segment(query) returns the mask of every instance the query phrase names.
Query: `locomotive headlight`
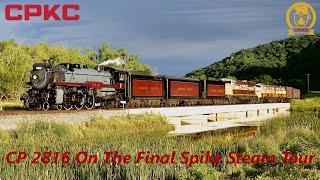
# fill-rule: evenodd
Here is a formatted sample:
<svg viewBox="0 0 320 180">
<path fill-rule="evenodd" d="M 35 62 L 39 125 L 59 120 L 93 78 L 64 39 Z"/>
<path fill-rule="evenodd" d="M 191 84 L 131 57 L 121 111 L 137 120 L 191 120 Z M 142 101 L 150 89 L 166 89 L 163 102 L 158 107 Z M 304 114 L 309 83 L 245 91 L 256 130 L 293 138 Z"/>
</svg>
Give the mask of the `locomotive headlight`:
<svg viewBox="0 0 320 180">
<path fill-rule="evenodd" d="M 41 70 L 42 68 L 43 67 L 38 67 L 40 66 L 34 68 L 37 70 Z"/>
<path fill-rule="evenodd" d="M 33 75 L 32 77 L 34 80 L 38 79 L 38 76 L 37 75 Z"/>
</svg>

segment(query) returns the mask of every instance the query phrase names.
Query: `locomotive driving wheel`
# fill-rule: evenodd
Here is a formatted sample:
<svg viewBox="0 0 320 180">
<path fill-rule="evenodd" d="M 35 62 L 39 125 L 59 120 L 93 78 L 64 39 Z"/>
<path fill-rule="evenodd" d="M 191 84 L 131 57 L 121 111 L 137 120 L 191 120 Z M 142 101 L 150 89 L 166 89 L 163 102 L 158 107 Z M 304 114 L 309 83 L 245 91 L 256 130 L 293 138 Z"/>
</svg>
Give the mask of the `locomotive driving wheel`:
<svg viewBox="0 0 320 180">
<path fill-rule="evenodd" d="M 47 101 L 43 103 L 42 108 L 44 111 L 48 111 L 50 107 L 50 105 Z"/>
<path fill-rule="evenodd" d="M 57 105 L 57 109 L 60 110 L 64 109 L 63 108 L 63 105 Z"/>
<path fill-rule="evenodd" d="M 64 104 L 63 107 L 65 110 L 70 110 L 74 107 L 70 104 Z"/>
<path fill-rule="evenodd" d="M 80 90 L 78 91 L 77 104 L 74 105 L 75 109 L 80 110 L 84 107 L 85 101 L 85 97 L 82 91 Z"/>
<path fill-rule="evenodd" d="M 42 109 L 42 105 L 40 104 L 36 105 L 36 107 L 34 109 L 38 111 L 40 111 Z"/>
<path fill-rule="evenodd" d="M 94 107 L 94 103 L 95 105 L 94 100 L 94 96 L 88 96 L 86 99 L 85 108 L 88 109 L 93 109 Z"/>
<path fill-rule="evenodd" d="M 77 104 L 73 106 L 76 108 L 74 109 L 81 110 L 82 109 L 84 105 L 82 104 Z"/>
</svg>

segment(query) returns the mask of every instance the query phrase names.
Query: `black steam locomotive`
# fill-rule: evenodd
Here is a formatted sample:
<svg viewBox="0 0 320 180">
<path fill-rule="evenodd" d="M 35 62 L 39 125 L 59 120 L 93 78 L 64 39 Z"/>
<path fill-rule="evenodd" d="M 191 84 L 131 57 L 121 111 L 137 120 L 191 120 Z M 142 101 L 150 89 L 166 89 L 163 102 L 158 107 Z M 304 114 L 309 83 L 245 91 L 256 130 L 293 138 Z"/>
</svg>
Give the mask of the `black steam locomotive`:
<svg viewBox="0 0 320 180">
<path fill-rule="evenodd" d="M 29 90 L 20 98 L 24 103 L 25 108 L 29 110 L 48 110 L 53 107 L 55 107 L 60 110 L 62 109 L 69 110 L 74 108 L 77 109 L 83 109 L 81 108 L 91 109 L 98 106 L 101 107 L 116 106 L 118 105 L 112 103 L 119 102 L 118 97 L 121 97 L 121 89 L 124 88 L 122 83 L 115 83 L 115 79 L 119 82 L 122 80 L 115 77 L 110 72 L 112 68 L 106 67 L 99 67 L 99 69 L 92 69 L 85 66 L 82 67 L 78 64 L 65 63 L 54 66 L 51 63 L 45 62 L 43 63 L 37 63 L 33 65 L 33 68 L 30 73 L 30 80 L 27 84 Z"/>
</svg>

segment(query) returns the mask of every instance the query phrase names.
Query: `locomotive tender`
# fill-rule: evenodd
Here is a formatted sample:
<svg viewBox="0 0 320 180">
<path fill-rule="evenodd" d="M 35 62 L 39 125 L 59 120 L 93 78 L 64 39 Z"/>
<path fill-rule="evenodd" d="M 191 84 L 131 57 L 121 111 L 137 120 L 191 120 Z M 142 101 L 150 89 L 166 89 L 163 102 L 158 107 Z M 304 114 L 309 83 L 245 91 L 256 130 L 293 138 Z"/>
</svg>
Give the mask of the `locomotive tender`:
<svg viewBox="0 0 320 180">
<path fill-rule="evenodd" d="M 47 110 L 55 108 L 60 110 L 81 109 L 120 107 L 120 101 L 126 101 L 126 107 L 146 107 L 179 106 L 205 105 L 222 104 L 257 103 L 276 102 L 287 102 L 289 99 L 300 98 L 300 90 L 288 87 L 259 84 L 244 80 L 231 80 L 227 79 L 217 80 L 204 80 L 163 76 L 156 76 L 105 66 L 100 66 L 94 69 L 76 64 L 65 63 L 54 66 L 49 62 L 34 64 L 30 74 L 30 80 L 28 83 L 28 91 L 20 98 L 24 103 L 25 109 L 30 110 Z"/>
</svg>

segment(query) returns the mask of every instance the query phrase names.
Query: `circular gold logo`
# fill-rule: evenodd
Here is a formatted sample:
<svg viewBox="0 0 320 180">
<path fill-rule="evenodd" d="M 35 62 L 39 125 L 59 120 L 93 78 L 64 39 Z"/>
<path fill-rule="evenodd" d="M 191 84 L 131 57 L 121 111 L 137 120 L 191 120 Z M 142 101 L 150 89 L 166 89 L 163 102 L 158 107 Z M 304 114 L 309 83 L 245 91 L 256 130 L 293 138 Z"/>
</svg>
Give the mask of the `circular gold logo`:
<svg viewBox="0 0 320 180">
<path fill-rule="evenodd" d="M 304 2 L 299 2 L 291 5 L 288 9 L 286 15 L 286 19 L 289 29 L 288 35 L 303 34 L 314 35 L 315 33 L 313 28 L 316 22 L 316 12 L 314 8 L 309 4 Z"/>
</svg>

